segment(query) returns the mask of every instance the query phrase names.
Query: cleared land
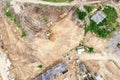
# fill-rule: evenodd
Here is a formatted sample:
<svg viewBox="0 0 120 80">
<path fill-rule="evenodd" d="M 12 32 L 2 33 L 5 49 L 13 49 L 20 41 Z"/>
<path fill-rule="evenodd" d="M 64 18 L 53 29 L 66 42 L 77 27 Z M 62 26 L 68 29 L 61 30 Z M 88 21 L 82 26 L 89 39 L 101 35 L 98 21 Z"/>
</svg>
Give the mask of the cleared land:
<svg viewBox="0 0 120 80">
<path fill-rule="evenodd" d="M 2 35 L 2 40 L 4 41 L 4 45 L 6 49 L 5 52 L 9 57 L 13 65 L 13 70 L 12 68 L 10 77 L 15 77 L 19 80 L 31 80 L 37 76 L 45 70 L 49 68 L 55 63 L 59 61 L 64 60 L 63 55 L 68 52 L 72 49 L 79 45 L 79 44 L 81 40 L 85 42 L 87 46 L 92 47 L 97 51 L 101 52 L 105 50 L 106 44 L 106 40 L 101 39 L 89 33 L 84 37 L 84 31 L 83 27 L 79 25 L 78 27 L 77 22 L 77 20 L 72 20 L 71 15 L 71 14 L 66 17 L 63 19 L 59 20 L 58 17 L 60 11 L 61 13 L 61 8 L 50 8 L 50 6 L 47 6 L 39 5 L 40 8 L 33 6 L 35 5 L 29 4 L 24 5 L 20 4 L 15 4 L 22 6 L 25 11 L 21 10 L 20 14 L 16 16 L 22 19 L 24 17 L 23 22 L 27 20 L 28 21 L 26 25 L 25 22 L 23 28 L 27 31 L 27 35 L 25 37 L 21 37 L 21 30 L 17 27 L 16 26 L 13 21 L 6 17 L 6 15 L 2 14 L 2 16 L 0 19 L 0 31 Z M 109 72 L 116 73 L 110 69 L 114 67 L 116 72 L 119 69 L 115 67 L 113 63 L 108 63 L 106 57 L 102 56 L 104 54 L 97 55 L 93 54 L 87 57 L 83 55 L 77 55 L 77 51 L 74 51 L 70 58 L 71 59 L 80 57 L 83 61 L 87 60 L 88 66 L 93 66 L 90 68 L 91 72 L 98 71 L 99 68 L 102 75 L 104 75 L 104 78 L 108 77 L 107 80 L 108 80 L 115 76 L 116 80 L 118 79 L 119 80 L 119 75 L 114 74 L 111 75 L 112 74 Z M 60 80 L 64 78 L 62 77 L 68 77 L 73 80 L 76 80 L 74 66 L 75 62 L 69 62 L 68 65 L 69 66 L 69 70 L 68 74 L 63 75 L 57 78 L 57 80 Z M 49 30 L 51 34 L 50 33 L 49 39 L 45 37 L 44 31 L 40 33 L 39 29 L 38 32 L 36 30 L 38 27 L 35 29 L 33 29 L 33 24 L 35 28 L 36 27 L 37 20 L 41 20 L 40 23 L 39 27 L 43 27 L 44 26 L 43 30 Z M 48 23 L 53 20 L 54 24 L 50 26 L 47 28 Z M 48 15 L 47 10 L 49 13 L 48 9 L 52 11 L 48 14 L 54 14 L 50 16 L 45 17 Z M 115 57 L 113 58 L 111 55 L 110 59 L 115 59 L 119 62 L 119 59 Z M 39 3 L 39 2 L 31 0 L 27 2 L 30 2 Z M 24 1 L 22 0 L 18 0 L 18 2 L 20 2 L 24 3 Z M 90 61 L 94 58 L 96 60 L 97 57 L 97 61 Z M 37 67 L 42 64 L 42 68 Z M 71 72 L 72 74 L 75 77 L 71 77 Z M 108 65 L 112 65 L 109 69 Z M 105 74 L 106 73 L 110 74 L 110 76 Z M 39 12 L 42 10 L 43 14 Z M 47 9 L 45 11 L 41 9 L 43 9 Z M 55 13 L 53 10 L 51 9 L 55 9 Z M 27 24 L 31 24 L 27 26 L 26 27 Z M 107 56 L 108 60 L 109 59 L 108 57 L 110 56 Z M 43 33 L 42 37 L 41 33 Z M 9 16 L 11 16 L 10 13 Z M 37 33 L 33 33 L 33 32 L 35 32 Z"/>
</svg>

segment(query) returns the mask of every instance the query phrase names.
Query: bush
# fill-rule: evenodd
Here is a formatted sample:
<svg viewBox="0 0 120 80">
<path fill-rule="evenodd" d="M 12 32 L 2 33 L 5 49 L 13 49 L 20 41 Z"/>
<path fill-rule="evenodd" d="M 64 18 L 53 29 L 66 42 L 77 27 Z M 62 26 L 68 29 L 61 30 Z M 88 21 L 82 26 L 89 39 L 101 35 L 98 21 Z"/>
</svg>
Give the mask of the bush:
<svg viewBox="0 0 120 80">
<path fill-rule="evenodd" d="M 38 68 L 43 68 L 43 65 L 39 65 Z"/>
<path fill-rule="evenodd" d="M 90 47 L 88 47 L 88 51 L 89 53 L 93 53 L 94 52 L 94 48 Z"/>
<path fill-rule="evenodd" d="M 120 48 L 120 44 L 118 42 L 117 47 Z"/>
<path fill-rule="evenodd" d="M 80 20 L 84 20 L 85 16 L 87 15 L 86 12 L 82 12 L 81 10 L 77 9 L 77 13 L 78 17 Z"/>
</svg>

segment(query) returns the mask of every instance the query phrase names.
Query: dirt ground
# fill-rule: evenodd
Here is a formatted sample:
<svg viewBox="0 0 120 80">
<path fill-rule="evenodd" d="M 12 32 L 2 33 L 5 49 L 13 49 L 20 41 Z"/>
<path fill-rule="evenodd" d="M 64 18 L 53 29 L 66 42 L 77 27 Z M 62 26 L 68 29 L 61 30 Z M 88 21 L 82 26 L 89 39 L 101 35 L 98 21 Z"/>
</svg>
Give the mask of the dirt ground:
<svg viewBox="0 0 120 80">
<path fill-rule="evenodd" d="M 100 74 L 104 79 L 105 80 L 119 80 L 120 79 L 119 75 L 120 76 L 119 72 L 120 74 L 120 69 L 112 62 L 114 61 L 100 61 L 88 60 L 90 61 L 85 61 L 85 63 L 92 74 L 94 74 L 96 72 Z"/>
<path fill-rule="evenodd" d="M 56 22 L 58 20 L 59 16 L 60 15 L 71 8 L 70 6 L 65 6 L 59 7 L 55 6 L 51 6 L 39 4 L 35 4 L 25 3 L 24 4 L 18 3 L 14 3 L 11 7 L 10 9 L 12 13 L 16 16 L 17 20 L 17 22 L 21 24 L 23 28 L 27 31 L 27 35 L 26 37 L 27 41 L 32 42 L 36 36 L 40 38 L 48 39 L 47 38 L 47 36 L 45 35 L 48 30 L 49 30 L 47 26 L 48 23 L 53 23 L 53 25 L 55 21 Z M 19 8 L 19 12 L 18 10 Z"/>
<path fill-rule="evenodd" d="M 106 48 L 106 39 L 102 39 L 98 37 L 97 37 L 94 35 L 90 33 L 89 33 L 85 36 L 84 41 L 85 45 L 90 46 L 88 47 L 92 47 L 96 50 L 94 51 L 100 52 L 104 52 Z"/>
<path fill-rule="evenodd" d="M 13 69 L 10 71 L 12 71 L 15 73 L 10 75 L 13 76 L 17 77 L 18 80 L 29 80 L 33 78 L 41 72 L 43 70 L 36 67 L 40 64 L 42 64 L 44 67 L 45 68 L 54 63 L 54 61 L 61 59 L 61 55 L 62 55 L 70 50 L 79 44 L 83 37 L 83 32 L 81 32 L 81 29 L 76 26 L 75 25 L 69 18 L 64 19 L 59 22 L 55 23 L 55 26 L 51 28 L 52 32 L 55 33 L 55 40 L 54 42 L 49 40 L 39 38 L 35 38 L 33 42 L 29 43 L 25 40 L 26 39 L 21 38 L 20 33 L 19 34 L 20 30 L 14 27 L 16 26 L 9 20 L 10 19 L 4 18 L 4 20 L 0 22 L 2 31 L 2 39 L 4 42 L 6 49 L 7 49 L 6 52 L 8 54 L 11 61 L 13 65 Z M 8 26 L 9 24 L 9 28 Z"/>
<path fill-rule="evenodd" d="M 16 79 L 17 80 L 31 80 L 37 76 L 47 68 L 55 63 L 55 62 L 60 61 L 61 61 L 64 54 L 68 52 L 79 44 L 81 40 L 84 41 L 86 46 L 92 47 L 96 50 L 94 51 L 100 52 L 104 51 L 106 44 L 106 40 L 101 40 L 103 39 L 98 38 L 91 34 L 90 33 L 85 36 L 87 37 L 84 37 L 84 32 L 83 27 L 78 27 L 75 22 L 71 20 L 71 16 L 68 16 L 60 21 L 54 22 L 54 26 L 50 26 L 49 28 L 51 32 L 50 38 L 51 40 L 41 37 L 35 36 L 36 35 L 32 33 L 31 25 L 32 25 L 33 28 L 34 22 L 31 21 L 34 21 L 38 23 L 41 22 L 38 28 L 45 27 L 42 21 L 44 16 L 45 17 L 46 17 L 50 20 L 48 22 L 52 21 L 56 21 L 59 15 L 61 14 L 59 10 L 55 8 L 50 12 L 47 10 L 50 10 L 49 6 L 44 7 L 45 10 L 46 8 L 46 11 L 43 11 L 43 6 L 41 5 L 39 5 L 40 9 L 33 7 L 35 8 L 28 8 L 31 6 L 26 5 L 25 9 L 29 10 L 25 12 L 29 13 L 27 14 L 22 14 L 26 16 L 23 17 L 29 16 L 30 18 L 27 17 L 28 23 L 24 25 L 26 25 L 32 23 L 29 27 L 28 26 L 24 26 L 24 27 L 28 32 L 28 36 L 27 36 L 24 38 L 21 37 L 21 33 L 20 29 L 16 27 L 14 23 L 9 19 L 4 16 L 1 18 L 0 19 L 0 32 L 2 35 L 2 39 L 4 43 L 5 49 L 6 50 L 2 50 L 9 56 L 11 62 L 12 62 L 13 67 L 11 70 L 11 77 L 15 77 Z M 92 73 L 99 71 L 98 72 L 106 79 L 104 80 L 119 80 L 119 77 L 120 75 L 115 73 L 116 72 L 120 73 L 119 72 L 119 69 L 115 67 L 115 66 L 112 62 L 100 61 L 95 61 L 90 60 L 92 61 L 85 61 L 86 64 L 89 68 Z M 74 70 L 71 67 L 68 73 L 57 78 L 56 80 L 61 80 L 66 77 L 70 78 L 70 80 L 74 80 L 77 78 L 75 77 L 71 77 L 76 75 L 75 74 Z M 42 69 L 38 68 L 38 64 L 39 66 L 40 64 L 44 65 Z M 54 13 L 55 10 L 57 12 L 56 15 L 51 13 Z M 71 62 L 71 64 L 67 66 L 69 66 L 75 64 Z M 111 69 L 114 68 L 115 68 L 115 72 Z M 36 15 L 35 13 L 37 13 L 37 17 Z M 43 17 L 41 17 L 39 16 L 43 16 Z M 41 31 L 40 36 L 41 36 L 41 32 L 42 33 Z"/>
<path fill-rule="evenodd" d="M 0 80 L 2 80 L 1 74 L 0 76 Z"/>
</svg>

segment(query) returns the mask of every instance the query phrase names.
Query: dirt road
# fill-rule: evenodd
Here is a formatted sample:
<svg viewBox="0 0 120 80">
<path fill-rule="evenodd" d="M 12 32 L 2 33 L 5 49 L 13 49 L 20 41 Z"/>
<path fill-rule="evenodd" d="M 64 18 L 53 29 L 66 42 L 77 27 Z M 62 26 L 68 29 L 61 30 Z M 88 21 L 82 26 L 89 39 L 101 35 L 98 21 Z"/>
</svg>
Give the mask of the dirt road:
<svg viewBox="0 0 120 80">
<path fill-rule="evenodd" d="M 82 60 L 92 60 L 105 61 L 113 60 L 117 65 L 119 68 L 120 66 L 120 61 L 119 56 L 118 56 L 114 54 L 108 53 L 110 54 L 106 53 L 102 54 L 100 53 L 97 53 L 93 54 L 83 54 L 79 55 L 79 58 Z"/>
<path fill-rule="evenodd" d="M 61 3 L 48 2 L 39 0 L 14 0 L 12 1 L 23 3 L 28 3 L 41 4 L 53 6 L 72 6 L 79 3 L 79 5 L 83 5 L 87 4 L 85 5 L 90 4 L 100 3 L 102 1 L 92 1 L 86 2 L 82 1 L 84 2 L 79 1 L 75 1 L 74 3 L 74 1 L 70 3 L 66 2 L 61 2 L 63 3 L 59 2 Z"/>
</svg>

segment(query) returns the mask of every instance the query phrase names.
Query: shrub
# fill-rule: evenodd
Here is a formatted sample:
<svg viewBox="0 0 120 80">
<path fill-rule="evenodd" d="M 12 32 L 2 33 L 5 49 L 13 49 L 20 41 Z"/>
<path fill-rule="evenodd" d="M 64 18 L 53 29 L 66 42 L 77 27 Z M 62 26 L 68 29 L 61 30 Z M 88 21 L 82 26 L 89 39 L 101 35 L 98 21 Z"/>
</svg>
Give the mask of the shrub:
<svg viewBox="0 0 120 80">
<path fill-rule="evenodd" d="M 94 48 L 90 47 L 88 47 L 88 51 L 89 53 L 93 53 L 94 52 Z"/>
<path fill-rule="evenodd" d="M 120 48 L 120 44 L 118 42 L 117 47 Z"/>
<path fill-rule="evenodd" d="M 86 12 L 82 12 L 81 10 L 77 9 L 77 13 L 78 17 L 80 20 L 84 20 L 85 16 L 87 15 Z"/>
<path fill-rule="evenodd" d="M 43 65 L 39 65 L 38 68 L 43 68 Z"/>
</svg>

